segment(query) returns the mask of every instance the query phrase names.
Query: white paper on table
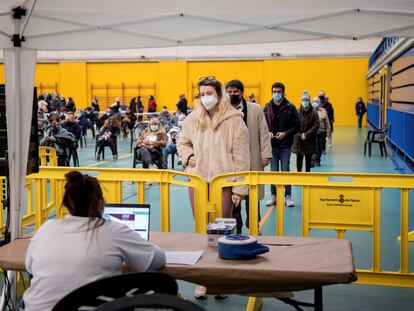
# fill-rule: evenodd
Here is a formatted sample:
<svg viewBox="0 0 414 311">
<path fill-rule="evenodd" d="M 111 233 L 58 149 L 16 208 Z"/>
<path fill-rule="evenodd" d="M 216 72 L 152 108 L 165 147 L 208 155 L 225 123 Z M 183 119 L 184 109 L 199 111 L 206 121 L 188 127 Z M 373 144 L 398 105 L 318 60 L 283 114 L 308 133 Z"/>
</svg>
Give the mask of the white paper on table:
<svg viewBox="0 0 414 311">
<path fill-rule="evenodd" d="M 166 263 L 169 264 L 177 264 L 188 265 L 192 265 L 196 264 L 199 259 L 202 255 L 203 251 L 201 250 L 199 251 L 169 251 L 165 252 L 166 256 Z"/>
</svg>

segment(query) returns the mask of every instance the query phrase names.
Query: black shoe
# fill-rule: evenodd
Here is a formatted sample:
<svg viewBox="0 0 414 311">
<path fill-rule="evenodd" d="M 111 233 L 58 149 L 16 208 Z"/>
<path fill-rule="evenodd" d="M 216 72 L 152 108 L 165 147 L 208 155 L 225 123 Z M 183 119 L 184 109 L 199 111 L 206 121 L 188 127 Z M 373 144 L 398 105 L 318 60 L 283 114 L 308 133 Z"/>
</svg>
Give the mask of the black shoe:
<svg viewBox="0 0 414 311">
<path fill-rule="evenodd" d="M 217 300 L 223 300 L 227 298 L 229 296 L 227 295 L 216 295 L 213 297 Z"/>
<path fill-rule="evenodd" d="M 319 167 L 321 166 L 320 162 L 315 163 L 316 166 Z"/>
</svg>

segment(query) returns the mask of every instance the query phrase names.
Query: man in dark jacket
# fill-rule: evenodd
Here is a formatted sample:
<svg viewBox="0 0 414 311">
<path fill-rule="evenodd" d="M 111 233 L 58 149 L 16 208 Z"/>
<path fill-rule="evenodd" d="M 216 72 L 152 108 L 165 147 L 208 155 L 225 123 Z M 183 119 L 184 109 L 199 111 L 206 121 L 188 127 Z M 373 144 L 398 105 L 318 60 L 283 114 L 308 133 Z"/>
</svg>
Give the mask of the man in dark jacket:
<svg viewBox="0 0 414 311">
<path fill-rule="evenodd" d="M 272 150 L 271 171 L 279 171 L 279 167 L 283 171 L 290 171 L 290 163 L 291 147 L 293 143 L 293 138 L 300 128 L 300 121 L 296 107 L 285 98 L 285 87 L 282 83 L 278 82 L 272 85 L 272 100 L 265 106 L 264 111 L 269 129 L 271 140 Z M 294 203 L 291 197 L 291 186 L 287 185 L 285 188 L 285 204 L 289 207 L 293 207 Z M 271 187 L 271 199 L 265 203 L 269 206 L 276 204 L 276 188 L 273 184 Z"/>
<path fill-rule="evenodd" d="M 176 103 L 177 109 L 178 111 L 185 115 L 187 115 L 187 107 L 188 105 L 187 100 L 184 94 L 182 94 L 179 96 L 179 100 L 177 104 Z"/>
<path fill-rule="evenodd" d="M 62 94 L 59 98 L 57 95 L 53 103 L 54 109 L 52 110 L 60 112 L 62 107 L 65 107 L 66 103 L 65 98 Z"/>
<path fill-rule="evenodd" d="M 355 107 L 356 113 L 358 120 L 358 127 L 361 128 L 362 126 L 362 119 L 364 115 L 366 112 L 366 108 L 365 104 L 362 99 L 363 98 L 359 97 Z"/>
<path fill-rule="evenodd" d="M 67 111 L 71 112 L 75 112 L 76 110 L 76 106 L 72 98 L 73 97 L 69 97 L 67 103 L 65 105 L 65 109 L 66 107 Z"/>
<path fill-rule="evenodd" d="M 76 140 L 78 142 L 82 135 L 82 129 L 77 120 L 76 121 L 74 117 L 72 114 L 68 114 L 65 116 L 65 120 L 63 124 L 62 123 L 62 127 L 68 131 L 68 132 L 73 134 Z"/>
</svg>

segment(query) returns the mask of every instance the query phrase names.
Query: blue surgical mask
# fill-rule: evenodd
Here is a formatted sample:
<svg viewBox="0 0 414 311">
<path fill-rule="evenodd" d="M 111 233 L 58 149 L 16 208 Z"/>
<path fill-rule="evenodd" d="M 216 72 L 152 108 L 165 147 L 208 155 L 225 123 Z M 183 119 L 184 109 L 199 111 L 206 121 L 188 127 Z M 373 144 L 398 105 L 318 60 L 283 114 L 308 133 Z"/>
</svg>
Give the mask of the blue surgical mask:
<svg viewBox="0 0 414 311">
<path fill-rule="evenodd" d="M 181 127 L 182 127 L 182 123 L 184 123 L 182 121 L 178 121 L 178 126 Z"/>
<path fill-rule="evenodd" d="M 283 97 L 281 93 L 274 93 L 272 97 L 275 102 L 279 102 L 281 101 Z"/>
<path fill-rule="evenodd" d="M 302 103 L 301 103 L 303 108 L 307 109 L 308 108 L 310 104 L 309 105 L 309 101 L 302 101 Z"/>
<path fill-rule="evenodd" d="M 158 125 L 154 124 L 155 125 L 151 125 L 151 127 L 150 127 L 152 132 L 157 132 L 158 130 Z"/>
<path fill-rule="evenodd" d="M 317 108 L 319 107 L 319 103 L 317 102 L 313 102 L 312 105 L 312 107 L 316 109 Z"/>
</svg>

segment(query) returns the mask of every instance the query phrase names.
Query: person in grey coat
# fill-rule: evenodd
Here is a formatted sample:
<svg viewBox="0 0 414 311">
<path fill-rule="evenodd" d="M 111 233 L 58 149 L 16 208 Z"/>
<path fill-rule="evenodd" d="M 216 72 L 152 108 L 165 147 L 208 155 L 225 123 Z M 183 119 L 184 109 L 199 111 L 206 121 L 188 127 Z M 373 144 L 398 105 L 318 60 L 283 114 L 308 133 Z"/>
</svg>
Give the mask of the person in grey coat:
<svg viewBox="0 0 414 311">
<path fill-rule="evenodd" d="M 240 80 L 230 80 L 226 86 L 226 90 L 230 97 L 230 101 L 232 106 L 243 113 L 243 119 L 248 129 L 249 135 L 250 163 L 250 171 L 263 171 L 264 169 L 269 163 L 272 157 L 271 143 L 270 140 L 269 131 L 263 111 L 260 105 L 252 102 L 247 102 L 244 98 L 244 86 Z M 237 232 L 241 233 L 243 222 L 241 215 L 241 205 L 233 207 L 233 216 L 237 221 Z M 259 199 L 258 205 L 259 213 L 258 217 L 260 222 L 260 202 L 264 197 L 264 187 L 260 185 L 258 197 Z M 246 196 L 246 225 L 249 229 L 249 196 Z"/>
</svg>

